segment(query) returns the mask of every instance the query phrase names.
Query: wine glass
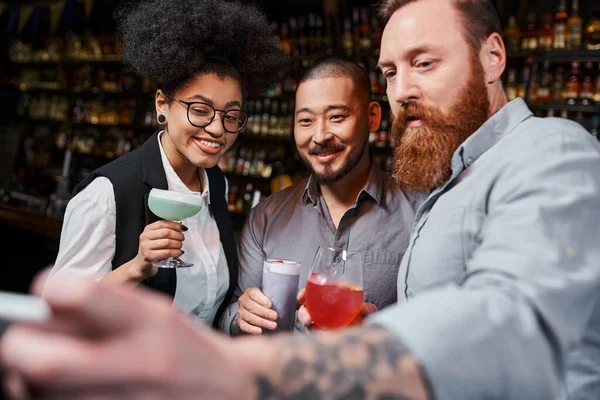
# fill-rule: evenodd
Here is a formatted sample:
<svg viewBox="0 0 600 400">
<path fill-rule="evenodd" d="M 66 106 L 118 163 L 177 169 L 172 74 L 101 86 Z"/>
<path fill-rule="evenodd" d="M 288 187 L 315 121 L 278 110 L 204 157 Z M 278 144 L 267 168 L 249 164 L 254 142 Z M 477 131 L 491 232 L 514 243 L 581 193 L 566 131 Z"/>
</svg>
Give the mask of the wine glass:
<svg viewBox="0 0 600 400">
<path fill-rule="evenodd" d="M 361 253 L 333 247 L 319 247 L 312 264 L 306 287 L 306 296 L 305 303 L 307 310 L 311 316 L 315 327 L 323 329 L 334 329 L 346 327 L 352 322 L 359 313 L 363 297 L 363 265 Z"/>
<path fill-rule="evenodd" d="M 150 192 L 148 199 L 148 205 L 151 211 L 160 218 L 180 223 L 183 219 L 188 218 L 198 213 L 202 206 L 202 198 L 196 194 L 192 193 L 179 192 L 170 190 L 165 190 L 153 188 Z M 169 257 L 169 258 L 153 262 L 153 266 L 164 268 L 173 268 L 192 267 L 193 263 L 186 262 L 177 257 Z"/>
</svg>

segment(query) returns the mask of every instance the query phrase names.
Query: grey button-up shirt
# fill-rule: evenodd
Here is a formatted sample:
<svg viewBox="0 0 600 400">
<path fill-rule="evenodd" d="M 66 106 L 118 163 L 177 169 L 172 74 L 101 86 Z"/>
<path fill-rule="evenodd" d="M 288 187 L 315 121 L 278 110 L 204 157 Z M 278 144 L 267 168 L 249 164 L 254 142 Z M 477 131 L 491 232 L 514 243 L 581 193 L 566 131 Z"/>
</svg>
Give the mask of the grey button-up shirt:
<svg viewBox="0 0 600 400">
<path fill-rule="evenodd" d="M 452 160 L 452 177 L 444 186 L 433 192 L 418 210 L 408 249 L 402 261 L 398 278 L 399 304 L 369 318 L 368 322 L 382 325 L 394 331 L 422 365 L 437 400 L 528 400 L 562 398 L 565 379 L 571 400 L 600 399 L 600 310 L 598 304 L 600 281 L 600 144 L 578 124 L 562 118 L 534 118 L 522 99 L 516 99 L 505 106 L 459 147 Z"/>
<path fill-rule="evenodd" d="M 407 194 L 392 186 L 391 177 L 373 164 L 367 181 L 355 203 L 342 217 L 336 230 L 315 180 L 310 177 L 291 187 L 270 196 L 258 204 L 251 212 L 242 231 L 239 246 L 239 278 L 235 296 L 240 297 L 248 287 L 262 287 L 263 260 L 267 258 L 294 260 L 302 263 L 298 289 L 304 288 L 318 246 L 338 247 L 362 253 L 364 269 L 364 301 L 371 302 L 380 309 L 397 302 L 397 275 L 400 262 L 408 243 L 416 208 L 425 197 L 422 193 Z M 238 309 L 238 303 L 233 303 L 219 325 L 224 332 L 229 333 L 230 324 Z"/>
</svg>

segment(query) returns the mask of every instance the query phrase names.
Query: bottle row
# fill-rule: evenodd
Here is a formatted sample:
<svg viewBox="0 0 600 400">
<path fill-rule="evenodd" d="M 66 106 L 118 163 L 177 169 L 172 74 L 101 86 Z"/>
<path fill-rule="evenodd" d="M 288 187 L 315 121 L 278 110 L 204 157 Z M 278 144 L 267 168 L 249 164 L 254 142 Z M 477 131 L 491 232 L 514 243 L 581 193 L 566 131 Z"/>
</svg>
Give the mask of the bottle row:
<svg viewBox="0 0 600 400">
<path fill-rule="evenodd" d="M 516 67 L 510 67 L 508 71 L 505 86 L 507 94 L 510 100 L 519 97 L 526 98 L 530 103 L 541 104 L 553 104 L 564 103 L 570 105 L 589 105 L 595 103 L 600 104 L 600 63 L 585 62 L 582 67 L 579 61 L 572 61 L 570 68 L 566 68 L 561 64 L 554 65 L 547 61 L 543 63 L 541 69 L 534 70 L 531 59 L 527 59 L 519 74 Z"/>
<path fill-rule="evenodd" d="M 24 91 L 17 106 L 16 115 L 21 118 L 36 120 L 48 120 L 68 122 L 78 124 L 135 126 L 136 122 L 137 102 L 132 99 L 108 100 L 98 97 L 92 99 L 76 98 L 72 104 L 69 98 L 65 95 L 44 93 L 34 94 Z M 156 122 L 153 111 L 148 110 L 144 118 L 143 127 L 156 127 Z"/>
<path fill-rule="evenodd" d="M 312 13 L 302 16 L 292 16 L 287 21 L 275 22 L 274 27 L 283 48 L 286 52 L 294 57 L 301 57 L 311 55 L 331 55 L 336 49 L 349 56 L 378 50 L 380 45 L 382 29 L 381 22 L 372 8 L 362 7 L 354 7 L 348 15 L 342 16 L 343 26 L 339 26 L 336 18 L 329 18 L 321 13 Z"/>
<path fill-rule="evenodd" d="M 151 79 L 146 76 L 139 76 L 117 64 L 117 68 L 107 68 L 89 64 L 83 64 L 67 72 L 64 67 L 58 65 L 41 68 L 25 68 L 21 70 L 19 76 L 13 79 L 13 84 L 22 91 L 28 91 L 37 89 L 91 93 L 150 93 L 155 89 Z"/>
<path fill-rule="evenodd" d="M 218 165 L 224 173 L 232 177 L 241 176 L 266 179 L 270 179 L 273 173 L 274 166 L 277 162 L 285 157 L 285 150 L 283 146 L 276 146 L 270 149 L 261 148 L 257 149 L 253 148 L 248 148 L 241 146 L 235 146 L 219 159 Z"/>
<path fill-rule="evenodd" d="M 82 35 L 72 31 L 68 31 L 64 37 L 56 36 L 48 37 L 41 46 L 19 40 L 12 41 L 9 48 L 9 58 L 12 63 L 30 63 L 76 61 L 98 61 L 102 60 L 117 61 L 122 60 L 122 49 L 119 42 L 114 34 L 106 33 L 95 35 L 88 31 Z"/>
<path fill-rule="evenodd" d="M 504 28 L 504 40 L 509 51 L 545 49 L 575 49 L 586 48 L 592 50 L 600 50 L 600 13 L 594 13 L 585 26 L 579 9 L 579 0 L 572 0 L 570 10 L 568 10 L 566 0 L 561 0 L 555 14 L 549 13 L 544 14 L 539 21 L 536 13 L 532 11 L 527 14 L 525 20 L 520 27 L 515 16 L 510 16 L 508 25 Z"/>
</svg>

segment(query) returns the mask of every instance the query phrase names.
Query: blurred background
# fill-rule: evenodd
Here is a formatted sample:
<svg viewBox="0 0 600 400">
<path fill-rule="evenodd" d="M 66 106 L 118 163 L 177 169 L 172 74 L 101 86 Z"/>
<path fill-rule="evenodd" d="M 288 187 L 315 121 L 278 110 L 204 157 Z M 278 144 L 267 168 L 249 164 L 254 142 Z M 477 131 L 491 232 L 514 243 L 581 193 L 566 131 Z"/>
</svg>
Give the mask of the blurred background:
<svg viewBox="0 0 600 400">
<path fill-rule="evenodd" d="M 155 87 L 149 78 L 133 74 L 123 63 L 112 14 L 119 2 L 115 0 L 36 0 L 32 1 L 0 1 L 0 103 L 0 227 L 4 273 L 0 281 L 0 290 L 27 292 L 32 277 L 56 258 L 63 213 L 73 187 L 92 170 L 137 147 L 157 129 L 153 103 Z M 236 230 L 240 230 L 251 207 L 262 198 L 305 176 L 306 172 L 296 152 L 292 136 L 295 87 L 303 71 L 321 58 L 334 55 L 352 58 L 369 71 L 373 96 L 384 107 L 384 119 L 379 130 L 370 134 L 374 160 L 386 170 L 391 165 L 388 132 L 390 125 L 385 80 L 376 69 L 382 25 L 374 11 L 376 2 L 344 0 L 257 0 L 272 21 L 273 31 L 293 60 L 292 74 L 259 96 L 245 100 L 245 109 L 252 117 L 231 151 L 221 159 L 220 165 L 229 178 L 229 207 Z M 496 0 L 495 4 L 503 23 L 509 62 L 504 77 L 508 98 L 523 97 L 537 115 L 575 119 L 597 137 L 600 120 L 600 2 L 596 0 Z"/>
</svg>

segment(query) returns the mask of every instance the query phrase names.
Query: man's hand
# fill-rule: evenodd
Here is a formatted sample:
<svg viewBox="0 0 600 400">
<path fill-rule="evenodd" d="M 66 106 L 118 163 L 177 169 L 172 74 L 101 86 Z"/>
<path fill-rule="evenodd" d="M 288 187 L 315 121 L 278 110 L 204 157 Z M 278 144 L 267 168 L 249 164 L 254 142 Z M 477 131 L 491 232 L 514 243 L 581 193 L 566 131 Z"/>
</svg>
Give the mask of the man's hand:
<svg viewBox="0 0 600 400">
<path fill-rule="evenodd" d="M 256 287 L 249 287 L 238 300 L 239 308 L 236 318 L 236 321 L 241 331 L 253 335 L 261 335 L 264 329 L 273 330 L 277 328 L 276 319 L 277 321 L 277 313 L 271 309 L 272 305 L 271 301 Z"/>
<path fill-rule="evenodd" d="M 305 326 L 310 328 L 313 324 L 313 321 L 305 305 L 306 289 L 302 288 L 298 294 L 297 301 L 298 316 L 298 320 Z M 362 302 L 359 313 L 355 318 L 349 325 L 361 325 L 365 317 L 370 314 L 378 311 L 377 307 L 371 303 Z"/>
<path fill-rule="evenodd" d="M 52 318 L 46 323 L 16 324 L 9 327 L 0 341 L 0 369 L 12 372 L 11 379 L 6 379 L 5 385 L 15 394 L 15 374 L 28 384 L 33 398 L 69 400 L 100 399 L 122 400 L 131 399 L 243 399 L 254 392 L 256 385 L 253 377 L 242 378 L 243 367 L 238 368 L 240 356 L 233 341 L 212 331 L 209 327 L 197 324 L 174 308 L 170 299 L 131 284 L 117 285 L 61 275 L 50 280 L 44 289 L 44 298 L 51 307 Z M 232 375 L 236 377 L 235 385 L 231 384 Z"/>
<path fill-rule="evenodd" d="M 394 334 L 381 327 L 367 326 L 332 332 L 319 332 L 313 335 L 292 335 L 283 333 L 270 340 L 262 337 L 248 337 L 232 340 L 192 321 L 173 308 L 171 300 L 148 290 L 130 285 L 113 285 L 82 278 L 57 276 L 44 288 L 45 298 L 52 310 L 50 321 L 44 323 L 18 324 L 9 327 L 0 341 L 0 368 L 22 378 L 17 383 L 27 383 L 34 398 L 70 400 L 108 399 L 181 400 L 196 399 L 229 400 L 347 399 L 427 400 L 428 396 L 424 378 L 418 364 Z M 43 284 L 38 280 L 38 293 Z"/>
</svg>

